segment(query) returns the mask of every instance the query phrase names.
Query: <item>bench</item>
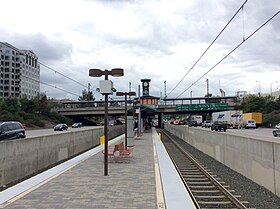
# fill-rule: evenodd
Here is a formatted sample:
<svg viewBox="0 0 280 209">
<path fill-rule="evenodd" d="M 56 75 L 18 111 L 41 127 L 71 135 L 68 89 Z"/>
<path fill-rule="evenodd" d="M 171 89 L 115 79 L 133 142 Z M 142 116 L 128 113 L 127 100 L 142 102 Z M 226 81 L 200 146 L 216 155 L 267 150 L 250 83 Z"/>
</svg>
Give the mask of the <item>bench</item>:
<svg viewBox="0 0 280 209">
<path fill-rule="evenodd" d="M 116 162 L 121 159 L 126 159 L 130 160 L 131 156 L 132 158 L 133 152 L 133 148 L 129 149 L 125 149 L 124 144 L 123 142 L 119 143 L 114 145 L 114 149 L 109 149 L 108 152 L 108 156 L 109 158 L 113 158 L 115 162 Z M 103 153 L 104 155 L 104 150 Z"/>
</svg>

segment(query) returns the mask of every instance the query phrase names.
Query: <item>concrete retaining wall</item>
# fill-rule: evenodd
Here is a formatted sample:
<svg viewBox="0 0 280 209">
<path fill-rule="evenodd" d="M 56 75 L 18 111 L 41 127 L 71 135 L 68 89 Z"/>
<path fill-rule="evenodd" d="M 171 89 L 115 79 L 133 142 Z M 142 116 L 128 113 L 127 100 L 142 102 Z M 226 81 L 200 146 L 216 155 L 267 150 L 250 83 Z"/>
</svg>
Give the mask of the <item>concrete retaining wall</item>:
<svg viewBox="0 0 280 209">
<path fill-rule="evenodd" d="M 0 186 L 12 184 L 25 178 L 41 171 L 58 163 L 66 160 L 76 155 L 100 144 L 100 136 L 104 134 L 103 127 L 93 129 L 83 130 L 83 129 L 73 132 L 68 131 L 64 132 L 59 132 L 55 135 L 51 135 L 45 136 L 0 142 Z M 108 132 L 109 140 L 124 133 L 124 126 L 116 126 L 114 127 L 108 127 Z"/>
<path fill-rule="evenodd" d="M 187 142 L 196 148 L 214 158 L 234 170 L 240 173 L 255 182 L 271 191 L 275 194 L 280 197 L 280 142 L 278 143 L 266 141 L 262 141 L 257 139 L 233 135 L 229 133 L 217 132 L 211 132 L 207 130 L 183 126 L 178 126 L 165 124 L 165 129 Z"/>
</svg>

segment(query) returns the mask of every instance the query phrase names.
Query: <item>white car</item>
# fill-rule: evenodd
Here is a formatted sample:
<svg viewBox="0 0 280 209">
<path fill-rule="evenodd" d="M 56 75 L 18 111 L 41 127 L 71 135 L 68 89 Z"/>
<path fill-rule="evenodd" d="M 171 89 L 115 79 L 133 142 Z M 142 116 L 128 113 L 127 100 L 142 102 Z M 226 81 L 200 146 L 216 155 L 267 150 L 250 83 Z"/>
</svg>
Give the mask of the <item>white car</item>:
<svg viewBox="0 0 280 209">
<path fill-rule="evenodd" d="M 242 125 L 243 128 L 247 129 L 251 128 L 255 129 L 256 127 L 256 121 L 254 120 L 243 120 Z"/>
<path fill-rule="evenodd" d="M 275 127 L 276 129 L 280 129 L 280 123 L 278 123 Z"/>
</svg>

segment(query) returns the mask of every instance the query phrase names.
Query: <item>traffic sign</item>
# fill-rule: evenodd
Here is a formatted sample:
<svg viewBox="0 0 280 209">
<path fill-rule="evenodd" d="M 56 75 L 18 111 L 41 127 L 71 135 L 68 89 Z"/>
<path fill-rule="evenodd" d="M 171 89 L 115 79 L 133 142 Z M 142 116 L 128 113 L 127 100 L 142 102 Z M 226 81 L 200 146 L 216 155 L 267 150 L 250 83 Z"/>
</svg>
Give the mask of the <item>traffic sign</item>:
<svg viewBox="0 0 280 209">
<path fill-rule="evenodd" d="M 228 108 L 228 104 L 226 103 L 208 103 L 206 104 L 186 104 L 176 105 L 176 110 L 179 111 L 196 111 L 203 110 L 227 110 Z"/>
</svg>

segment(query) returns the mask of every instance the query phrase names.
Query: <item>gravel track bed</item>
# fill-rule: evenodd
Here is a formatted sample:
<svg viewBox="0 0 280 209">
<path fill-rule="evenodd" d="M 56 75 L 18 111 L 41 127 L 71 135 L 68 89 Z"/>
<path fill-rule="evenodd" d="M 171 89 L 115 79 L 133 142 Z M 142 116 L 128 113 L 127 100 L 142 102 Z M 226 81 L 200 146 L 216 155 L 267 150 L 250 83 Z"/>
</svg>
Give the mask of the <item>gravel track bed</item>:
<svg viewBox="0 0 280 209">
<path fill-rule="evenodd" d="M 213 158 L 203 153 L 197 149 L 187 143 L 181 139 L 170 133 L 177 142 L 181 145 L 198 160 L 205 165 L 228 185 L 230 186 L 230 188 L 235 190 L 237 194 L 241 195 L 243 200 L 248 200 L 250 208 L 265 209 L 280 209 L 280 198 L 268 190 L 261 186 L 255 183 L 249 179 L 217 161 Z"/>
</svg>

